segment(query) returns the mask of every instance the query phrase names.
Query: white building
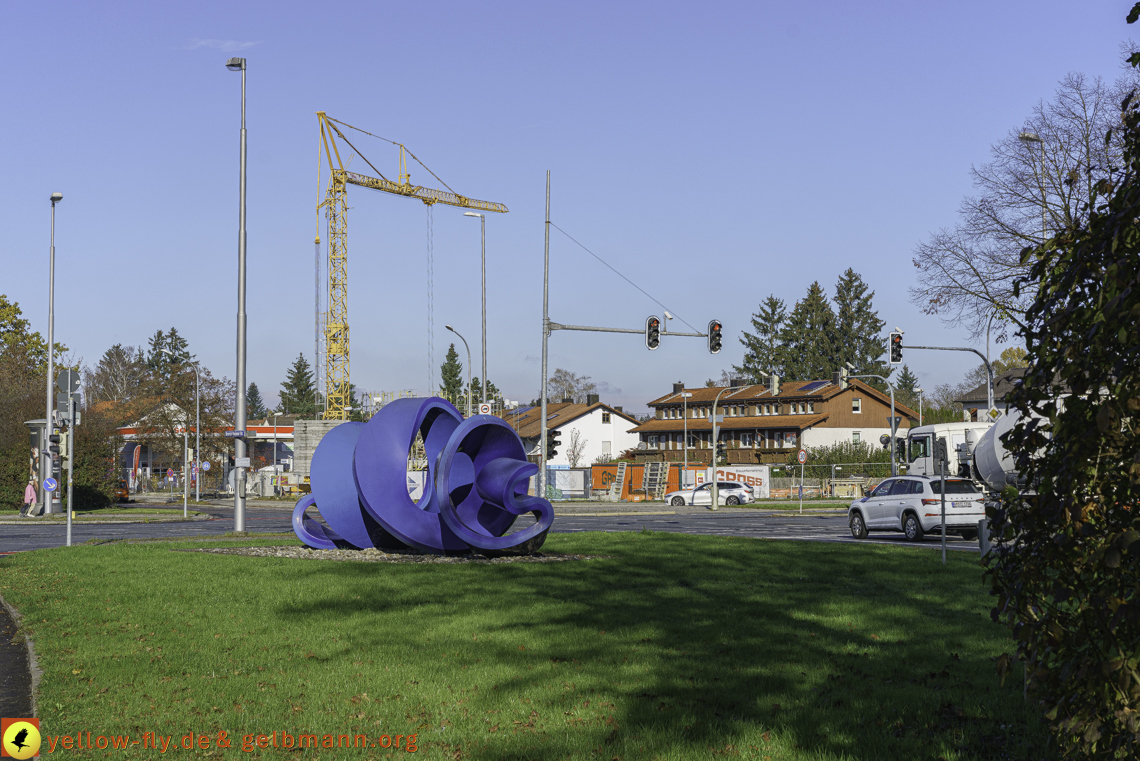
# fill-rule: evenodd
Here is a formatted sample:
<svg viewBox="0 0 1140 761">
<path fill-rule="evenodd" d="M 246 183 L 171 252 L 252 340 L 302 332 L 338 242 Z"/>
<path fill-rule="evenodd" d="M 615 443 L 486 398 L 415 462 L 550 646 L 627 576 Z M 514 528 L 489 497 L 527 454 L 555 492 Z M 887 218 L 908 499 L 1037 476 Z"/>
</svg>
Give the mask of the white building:
<svg viewBox="0 0 1140 761">
<path fill-rule="evenodd" d="M 576 404 L 566 401 L 547 404 L 547 431 L 559 431 L 559 443 L 556 456 L 547 462 L 549 466 L 584 467 L 618 457 L 623 452 L 637 447 L 639 436 L 631 431 L 639 424 L 637 420 L 622 411 L 622 407 L 613 407 L 599 402 L 597 395 L 589 395 L 586 404 Z M 527 406 L 505 412 L 500 416 L 514 428 L 522 439 L 532 462 L 539 461 L 541 410 L 540 406 Z M 576 462 L 571 461 L 576 450 Z"/>
</svg>

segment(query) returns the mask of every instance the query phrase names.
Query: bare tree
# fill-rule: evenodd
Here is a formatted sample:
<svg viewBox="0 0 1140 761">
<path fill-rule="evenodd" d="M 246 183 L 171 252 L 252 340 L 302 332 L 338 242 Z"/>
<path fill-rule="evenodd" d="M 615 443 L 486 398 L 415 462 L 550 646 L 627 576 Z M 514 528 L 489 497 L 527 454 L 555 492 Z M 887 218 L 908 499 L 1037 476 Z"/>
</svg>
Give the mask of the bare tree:
<svg viewBox="0 0 1140 761">
<path fill-rule="evenodd" d="M 120 344 L 116 344 L 106 351 L 95 368 L 84 367 L 83 374 L 85 397 L 88 404 L 104 401 L 125 401 L 135 397 L 146 374 L 145 360 L 141 348 L 125 347 Z"/>
<path fill-rule="evenodd" d="M 587 441 L 578 429 L 571 430 L 568 442 L 567 457 L 570 467 L 574 468 L 578 467 L 579 463 L 582 459 Z"/>
<path fill-rule="evenodd" d="M 1039 101 L 1023 126 L 1012 129 L 991 148 L 991 162 L 970 169 L 977 195 L 964 198 L 959 210 L 960 220 L 953 230 L 940 230 L 916 248 L 912 261 L 918 272 L 918 284 L 910 289 L 911 300 L 929 314 L 939 315 L 947 324 L 967 326 L 973 338 L 984 334 L 992 321 L 1001 339 L 1011 326 L 1018 326 L 1033 293 L 1015 292 L 1014 283 L 1028 272 L 1029 265 L 1022 262 L 1022 251 L 1085 221 L 1096 182 L 1107 177 L 1121 162 L 1121 141 L 1110 130 L 1119 123 L 1121 99 L 1138 84 L 1133 72 L 1110 84 L 1072 72 L 1062 80 L 1052 102 Z"/>
<path fill-rule="evenodd" d="M 589 376 L 581 376 L 559 367 L 550 378 L 547 387 L 548 398 L 556 401 L 560 401 L 565 398 L 570 398 L 576 403 L 584 403 L 588 394 L 597 393 L 597 385 L 591 381 Z"/>
</svg>

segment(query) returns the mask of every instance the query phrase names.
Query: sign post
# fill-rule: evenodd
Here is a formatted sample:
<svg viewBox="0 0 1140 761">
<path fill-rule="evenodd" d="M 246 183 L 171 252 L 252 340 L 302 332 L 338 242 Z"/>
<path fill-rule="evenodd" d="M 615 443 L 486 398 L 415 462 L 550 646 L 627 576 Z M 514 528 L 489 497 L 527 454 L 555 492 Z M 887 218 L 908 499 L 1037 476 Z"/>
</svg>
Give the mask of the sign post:
<svg viewBox="0 0 1140 761">
<path fill-rule="evenodd" d="M 801 482 L 799 491 L 800 505 L 800 515 L 803 511 L 804 472 L 804 469 L 807 457 L 806 450 L 800 449 L 798 453 L 797 458 L 801 468 Z"/>
<path fill-rule="evenodd" d="M 948 468 L 948 446 L 945 438 L 937 438 L 935 445 L 935 453 L 939 468 L 940 475 L 941 509 L 941 535 L 942 563 L 946 565 L 946 472 Z"/>
</svg>

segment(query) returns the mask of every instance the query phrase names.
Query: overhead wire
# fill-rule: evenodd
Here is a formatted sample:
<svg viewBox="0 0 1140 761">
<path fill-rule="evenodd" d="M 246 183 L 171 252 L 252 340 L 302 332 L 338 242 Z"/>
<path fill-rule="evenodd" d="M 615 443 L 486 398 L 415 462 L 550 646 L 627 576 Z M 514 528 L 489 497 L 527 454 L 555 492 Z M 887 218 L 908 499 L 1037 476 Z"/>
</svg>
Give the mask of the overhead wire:
<svg viewBox="0 0 1140 761">
<path fill-rule="evenodd" d="M 605 266 L 659 306 L 672 314 L 674 318 L 689 327 L 695 332 L 699 332 L 697 329 L 677 314 L 675 310 L 670 309 L 611 265 L 553 222 L 549 223 L 556 229 L 592 256 Z"/>
</svg>

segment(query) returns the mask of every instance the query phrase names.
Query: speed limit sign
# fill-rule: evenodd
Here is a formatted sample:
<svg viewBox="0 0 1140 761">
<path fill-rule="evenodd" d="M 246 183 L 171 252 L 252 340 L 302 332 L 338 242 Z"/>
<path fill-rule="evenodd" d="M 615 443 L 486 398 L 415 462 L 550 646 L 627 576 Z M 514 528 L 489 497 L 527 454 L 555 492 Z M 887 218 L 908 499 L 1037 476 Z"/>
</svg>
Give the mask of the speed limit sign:
<svg viewBox="0 0 1140 761">
<path fill-rule="evenodd" d="M 797 456 L 798 461 L 801 465 L 806 462 L 807 456 L 806 450 L 800 449 Z"/>
</svg>

